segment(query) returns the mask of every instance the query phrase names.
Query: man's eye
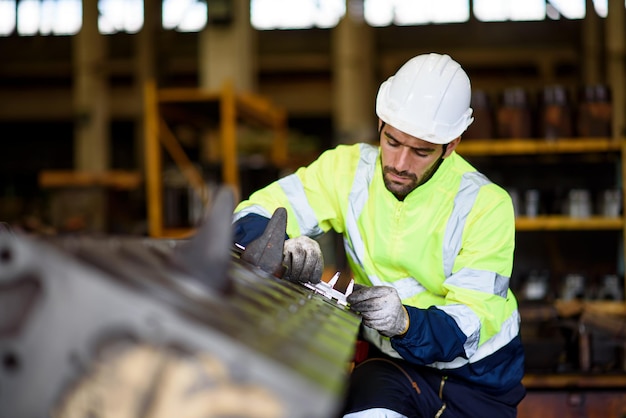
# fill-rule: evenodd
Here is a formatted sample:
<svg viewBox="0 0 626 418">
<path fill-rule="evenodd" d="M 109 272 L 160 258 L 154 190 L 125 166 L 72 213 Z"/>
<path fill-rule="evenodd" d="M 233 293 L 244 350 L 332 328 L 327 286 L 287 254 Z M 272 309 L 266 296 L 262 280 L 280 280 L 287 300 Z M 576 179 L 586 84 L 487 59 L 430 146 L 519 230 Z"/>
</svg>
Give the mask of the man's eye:
<svg viewBox="0 0 626 418">
<path fill-rule="evenodd" d="M 387 142 L 389 146 L 394 147 L 398 147 L 400 144 L 398 142 L 389 140 Z"/>
</svg>

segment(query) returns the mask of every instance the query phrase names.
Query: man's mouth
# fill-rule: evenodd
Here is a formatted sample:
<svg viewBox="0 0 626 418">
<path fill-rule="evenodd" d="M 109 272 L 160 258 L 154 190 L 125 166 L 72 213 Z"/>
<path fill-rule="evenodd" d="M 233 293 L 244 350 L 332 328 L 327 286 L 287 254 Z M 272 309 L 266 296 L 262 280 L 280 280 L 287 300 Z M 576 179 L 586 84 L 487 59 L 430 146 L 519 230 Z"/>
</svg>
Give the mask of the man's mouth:
<svg viewBox="0 0 626 418">
<path fill-rule="evenodd" d="M 406 173 L 400 172 L 390 169 L 385 170 L 391 181 L 404 183 L 405 182 L 414 180 L 415 176 L 410 173 Z"/>
<path fill-rule="evenodd" d="M 410 179 L 409 178 L 405 176 L 397 175 L 399 174 L 390 173 L 389 175 L 391 180 L 395 182 L 405 182 Z"/>
</svg>

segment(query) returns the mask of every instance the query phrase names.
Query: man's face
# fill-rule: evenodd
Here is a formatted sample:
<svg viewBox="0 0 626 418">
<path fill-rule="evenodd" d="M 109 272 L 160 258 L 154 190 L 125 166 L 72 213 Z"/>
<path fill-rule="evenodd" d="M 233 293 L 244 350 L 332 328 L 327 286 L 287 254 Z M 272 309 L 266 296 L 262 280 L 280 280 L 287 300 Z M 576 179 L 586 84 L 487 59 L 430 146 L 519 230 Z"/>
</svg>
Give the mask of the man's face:
<svg viewBox="0 0 626 418">
<path fill-rule="evenodd" d="M 408 194 L 426 181 L 437 167 L 437 163 L 441 157 L 446 158 L 454 149 L 461 138 L 458 138 L 449 143 L 444 154 L 443 145 L 430 143 L 405 133 L 389 125 L 385 124 L 380 134 L 381 156 L 384 182 L 387 189 L 396 196 L 399 200 L 403 200 Z"/>
</svg>

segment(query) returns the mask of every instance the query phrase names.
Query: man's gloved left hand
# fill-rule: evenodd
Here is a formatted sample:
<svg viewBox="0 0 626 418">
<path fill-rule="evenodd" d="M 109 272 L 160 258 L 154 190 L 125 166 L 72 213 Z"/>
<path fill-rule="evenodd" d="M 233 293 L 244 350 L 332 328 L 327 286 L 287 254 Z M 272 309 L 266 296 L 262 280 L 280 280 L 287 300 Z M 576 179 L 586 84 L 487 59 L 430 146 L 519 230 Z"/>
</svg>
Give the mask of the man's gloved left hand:
<svg viewBox="0 0 626 418">
<path fill-rule="evenodd" d="M 318 242 L 306 236 L 301 236 L 284 241 L 283 260 L 288 269 L 286 275 L 287 279 L 293 281 L 306 282 L 308 281 L 315 284 L 321 281 L 324 266 L 323 255 Z"/>
<path fill-rule="evenodd" d="M 347 298 L 349 304 L 351 309 L 361 314 L 363 319 L 363 324 L 372 328 L 378 331 L 383 335 L 390 337 L 405 334 L 409 326 L 409 316 L 395 288 L 387 286 L 374 286 L 370 287 L 360 287 L 352 292 Z"/>
</svg>

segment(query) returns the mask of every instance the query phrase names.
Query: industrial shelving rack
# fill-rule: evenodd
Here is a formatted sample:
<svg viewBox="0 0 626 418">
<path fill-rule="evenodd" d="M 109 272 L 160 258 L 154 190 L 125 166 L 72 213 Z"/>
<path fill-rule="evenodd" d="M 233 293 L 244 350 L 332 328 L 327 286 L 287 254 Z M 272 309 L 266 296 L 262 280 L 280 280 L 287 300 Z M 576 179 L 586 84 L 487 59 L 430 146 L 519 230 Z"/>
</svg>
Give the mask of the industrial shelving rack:
<svg viewBox="0 0 626 418">
<path fill-rule="evenodd" d="M 523 383 L 530 391 L 526 401 L 521 404 L 518 411 L 520 417 L 535 416 L 538 409 L 544 412 L 551 410 L 575 409 L 580 407 L 573 405 L 578 401 L 587 402 L 586 406 L 580 408 L 594 409 L 600 417 L 602 413 L 612 414 L 616 411 L 626 410 L 626 402 L 617 400 L 621 395 L 614 395 L 626 386 L 626 372 L 610 374 L 594 373 L 589 370 L 590 335 L 581 319 L 579 346 L 579 359 L 583 369 L 578 372 L 570 373 L 526 373 Z M 469 157 L 529 156 L 538 158 L 543 155 L 572 154 L 613 154 L 619 157 L 621 167 L 619 171 L 622 194 L 622 208 L 626 207 L 626 166 L 623 159 L 626 154 L 626 138 L 560 138 L 553 140 L 529 138 L 527 139 L 469 139 L 461 142 L 457 149 L 461 155 Z M 614 231 L 621 236 L 622 241 L 626 241 L 626 225 L 624 211 L 617 217 L 604 217 L 596 214 L 582 219 L 559 214 L 542 214 L 532 217 L 522 215 L 516 216 L 516 232 L 548 231 L 555 234 L 561 231 Z M 591 313 L 596 320 L 609 322 L 607 318 L 615 318 L 618 323 L 626 318 L 626 303 L 622 301 L 567 301 L 557 300 L 553 303 L 530 311 L 531 320 L 548 321 L 559 315 L 568 315 L 584 319 L 585 312 Z M 589 389 L 599 394 L 588 399 L 579 398 Z M 622 245 L 621 258 L 626 261 L 625 246 Z M 622 289 L 626 289 L 625 278 Z"/>
<path fill-rule="evenodd" d="M 217 111 L 212 114 L 206 114 L 207 120 L 213 118 L 218 119 L 219 129 L 219 147 L 222 183 L 232 188 L 238 201 L 240 190 L 237 141 L 237 123 L 253 121 L 273 131 L 273 139 L 269 145 L 271 163 L 278 167 L 284 166 L 288 158 L 287 133 L 288 133 L 286 111 L 276 106 L 263 97 L 253 94 L 236 92 L 230 81 L 225 81 L 220 90 L 215 91 L 199 88 L 158 88 L 153 80 L 145 84 L 144 93 L 144 111 L 146 170 L 146 186 L 148 225 L 148 234 L 154 238 L 179 238 L 188 236 L 194 231 L 190 228 L 168 228 L 164 226 L 163 215 L 163 202 L 162 147 L 166 150 L 194 190 L 203 200 L 206 205 L 210 197 L 206 191 L 204 179 L 168 125 L 160 105 L 181 106 L 191 104 L 210 103 L 217 104 Z"/>
</svg>

